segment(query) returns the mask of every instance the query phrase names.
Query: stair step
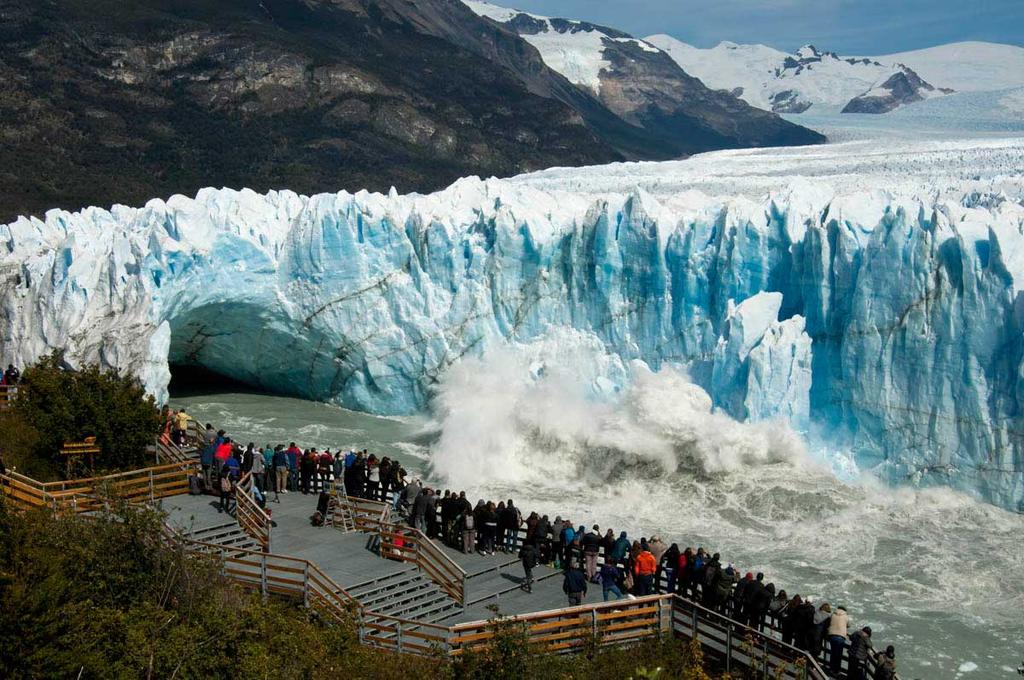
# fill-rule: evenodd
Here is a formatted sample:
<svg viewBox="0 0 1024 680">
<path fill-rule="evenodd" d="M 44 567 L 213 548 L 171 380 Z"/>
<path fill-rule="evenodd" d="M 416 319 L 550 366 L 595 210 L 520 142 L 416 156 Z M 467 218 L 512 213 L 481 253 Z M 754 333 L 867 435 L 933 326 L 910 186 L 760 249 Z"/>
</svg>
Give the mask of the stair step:
<svg viewBox="0 0 1024 680">
<path fill-rule="evenodd" d="M 393 597 L 381 597 L 370 601 L 360 600 L 364 607 L 376 611 L 386 612 L 402 607 L 409 603 L 413 603 L 436 595 L 438 591 L 431 583 L 419 584 L 414 588 L 401 590 L 395 592 Z"/>
<path fill-rule="evenodd" d="M 423 576 L 417 569 L 413 568 L 374 581 L 361 583 L 347 589 L 352 595 L 361 597 L 368 596 L 381 591 L 394 589 L 415 581 L 423 580 Z"/>
<path fill-rule="evenodd" d="M 440 607 L 444 607 L 455 604 L 453 600 L 443 593 L 435 593 L 433 597 L 414 600 L 399 607 L 381 609 L 380 613 L 401 618 L 412 619 L 416 617 L 417 613 L 422 614 L 430 613 Z"/>
</svg>

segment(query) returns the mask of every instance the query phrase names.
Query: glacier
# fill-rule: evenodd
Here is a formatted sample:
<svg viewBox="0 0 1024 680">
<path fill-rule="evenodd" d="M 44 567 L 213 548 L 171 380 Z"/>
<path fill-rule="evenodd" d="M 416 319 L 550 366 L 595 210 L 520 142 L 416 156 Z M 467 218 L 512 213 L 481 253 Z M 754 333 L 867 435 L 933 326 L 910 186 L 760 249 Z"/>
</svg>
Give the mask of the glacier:
<svg viewBox="0 0 1024 680">
<path fill-rule="evenodd" d="M 717 152 L 682 161 L 550 170 L 508 179 L 466 178 L 433 195 L 338 192 L 307 197 L 286 191 L 203 189 L 193 198 L 154 199 L 142 207 L 56 211 L 0 226 L 0 305 L 5 323 L 0 343 L 0 359 L 26 365 L 51 349 L 63 349 L 70 364 L 94 361 L 136 374 L 156 397 L 166 400 L 171 364 L 199 365 L 257 387 L 380 414 L 410 414 L 424 409 L 440 376 L 461 359 L 510 342 L 528 342 L 563 327 L 592 336 L 623 362 L 642 361 L 653 370 L 678 366 L 709 395 L 716 409 L 742 421 L 785 421 L 801 432 L 850 449 L 860 463 L 892 481 L 963 488 L 1003 507 L 1024 508 L 1024 442 L 1021 432 L 1024 391 L 1024 140 L 988 138 Z"/>
</svg>

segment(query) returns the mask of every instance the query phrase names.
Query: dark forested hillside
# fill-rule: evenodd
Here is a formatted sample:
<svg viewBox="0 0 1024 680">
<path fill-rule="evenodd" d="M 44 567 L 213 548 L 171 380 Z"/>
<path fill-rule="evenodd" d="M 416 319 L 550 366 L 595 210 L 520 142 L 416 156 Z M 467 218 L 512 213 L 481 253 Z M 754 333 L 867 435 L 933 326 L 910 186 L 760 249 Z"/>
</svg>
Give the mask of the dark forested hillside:
<svg viewBox="0 0 1024 680">
<path fill-rule="evenodd" d="M 152 197 L 194 192 L 204 186 L 288 188 L 304 193 L 350 189 L 429 191 L 469 174 L 502 176 L 553 165 L 577 165 L 631 158 L 661 158 L 679 154 L 660 135 L 622 118 L 545 66 L 537 51 L 511 31 L 479 18 L 455 0 L 0 0 L 0 122 L 0 222 L 55 207 L 74 209 L 87 205 L 140 204 Z"/>
</svg>

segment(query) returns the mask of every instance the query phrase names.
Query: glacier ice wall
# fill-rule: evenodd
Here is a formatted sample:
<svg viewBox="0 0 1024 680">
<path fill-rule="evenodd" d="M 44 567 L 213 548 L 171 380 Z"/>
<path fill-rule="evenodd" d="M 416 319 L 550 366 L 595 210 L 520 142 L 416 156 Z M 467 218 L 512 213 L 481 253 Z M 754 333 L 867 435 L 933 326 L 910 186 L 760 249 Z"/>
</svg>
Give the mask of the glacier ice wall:
<svg viewBox="0 0 1024 680">
<path fill-rule="evenodd" d="M 305 197 L 290 193 L 203 189 L 195 199 L 153 200 L 144 207 L 49 212 L 43 220 L 22 218 L 0 229 L 0 308 L 6 323 L 0 341 L 0 359 L 26 364 L 52 348 L 65 348 L 71 362 L 94 361 L 137 373 L 155 395 L 165 398 L 170 363 L 195 363 L 259 387 L 379 413 L 407 414 L 425 406 L 437 377 L 457 360 L 511 340 L 528 341 L 562 325 L 595 335 L 624 361 L 639 359 L 651 366 L 679 365 L 712 396 L 715 406 L 741 420 L 787 419 L 799 429 L 825 432 L 892 479 L 945 484 L 976 491 L 998 504 L 1014 508 L 1024 497 L 1024 448 L 1021 411 L 1024 382 L 1024 306 L 1017 283 L 1024 280 L 1024 207 L 1004 193 L 959 195 L 948 186 L 898 192 L 883 180 L 859 190 L 796 179 L 760 196 L 713 197 L 693 190 L 654 195 L 643 189 L 601 194 L 541 188 L 535 181 L 467 179 L 431 196 L 339 193 Z"/>
</svg>

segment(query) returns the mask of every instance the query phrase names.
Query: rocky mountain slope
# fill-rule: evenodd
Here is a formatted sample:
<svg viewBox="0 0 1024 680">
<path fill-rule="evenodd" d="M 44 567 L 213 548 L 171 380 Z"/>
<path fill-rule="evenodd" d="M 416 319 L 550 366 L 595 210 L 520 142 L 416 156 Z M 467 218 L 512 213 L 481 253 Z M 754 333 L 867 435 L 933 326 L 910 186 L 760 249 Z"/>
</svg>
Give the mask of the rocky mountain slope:
<svg viewBox="0 0 1024 680">
<path fill-rule="evenodd" d="M 755 136 L 711 134 L 698 125 L 689 132 L 694 141 L 666 147 L 664 136 L 614 113 L 597 98 L 546 66 L 538 52 L 512 32 L 480 18 L 457 0 L 139 0 L 42 0 L 30 3 L 0 0 L 0 75 L 6 86 L 0 89 L 0 219 L 52 209 L 137 202 L 212 185 L 270 189 L 283 186 L 305 193 L 351 189 L 428 191 L 470 174 L 505 176 L 552 165 L 580 165 L 632 158 L 668 158 L 688 150 L 817 140 L 817 135 L 776 119 L 765 119 L 765 126 L 778 132 Z"/>
<path fill-rule="evenodd" d="M 220 0 L 140 0 L 127 4 L 113 0 L 42 0 L 32 3 L 2 1 L 0 74 L 7 86 L 0 91 L 3 143 L 0 147 L 0 214 L 7 217 L 61 207 L 141 201 L 177 192 L 192 194 L 203 185 L 247 186 L 262 189 L 287 186 L 305 192 L 355 188 L 421 190 L 435 189 L 467 173 L 506 175 L 553 164 L 571 165 L 613 160 L 623 157 L 575 109 L 479 54 L 436 35 L 443 31 L 407 10 L 372 1 Z M 543 66 L 536 59 L 537 81 L 543 80 Z M 464 21 L 477 23 L 473 13 L 463 11 Z"/>
<path fill-rule="evenodd" d="M 823 140 L 822 136 L 751 107 L 731 94 L 712 90 L 680 68 L 665 52 L 622 31 L 582 21 L 545 17 L 474 0 L 465 3 L 478 14 L 514 31 L 538 50 L 546 65 L 564 76 L 582 90 L 591 94 L 616 115 L 658 139 L 665 156 L 676 156 L 718 148 L 753 147 L 816 143 Z"/>
<path fill-rule="evenodd" d="M 697 48 L 666 35 L 648 36 L 647 41 L 668 53 L 680 66 L 710 87 L 728 91 L 756 107 L 781 113 L 801 113 L 809 110 L 866 113 L 884 113 L 905 105 L 951 92 L 949 88 L 943 90 L 924 80 L 908 66 L 890 60 L 867 57 L 842 57 L 833 52 L 823 51 L 812 45 L 804 46 L 793 55 L 762 45 L 740 45 L 725 41 L 710 49 Z"/>
</svg>

